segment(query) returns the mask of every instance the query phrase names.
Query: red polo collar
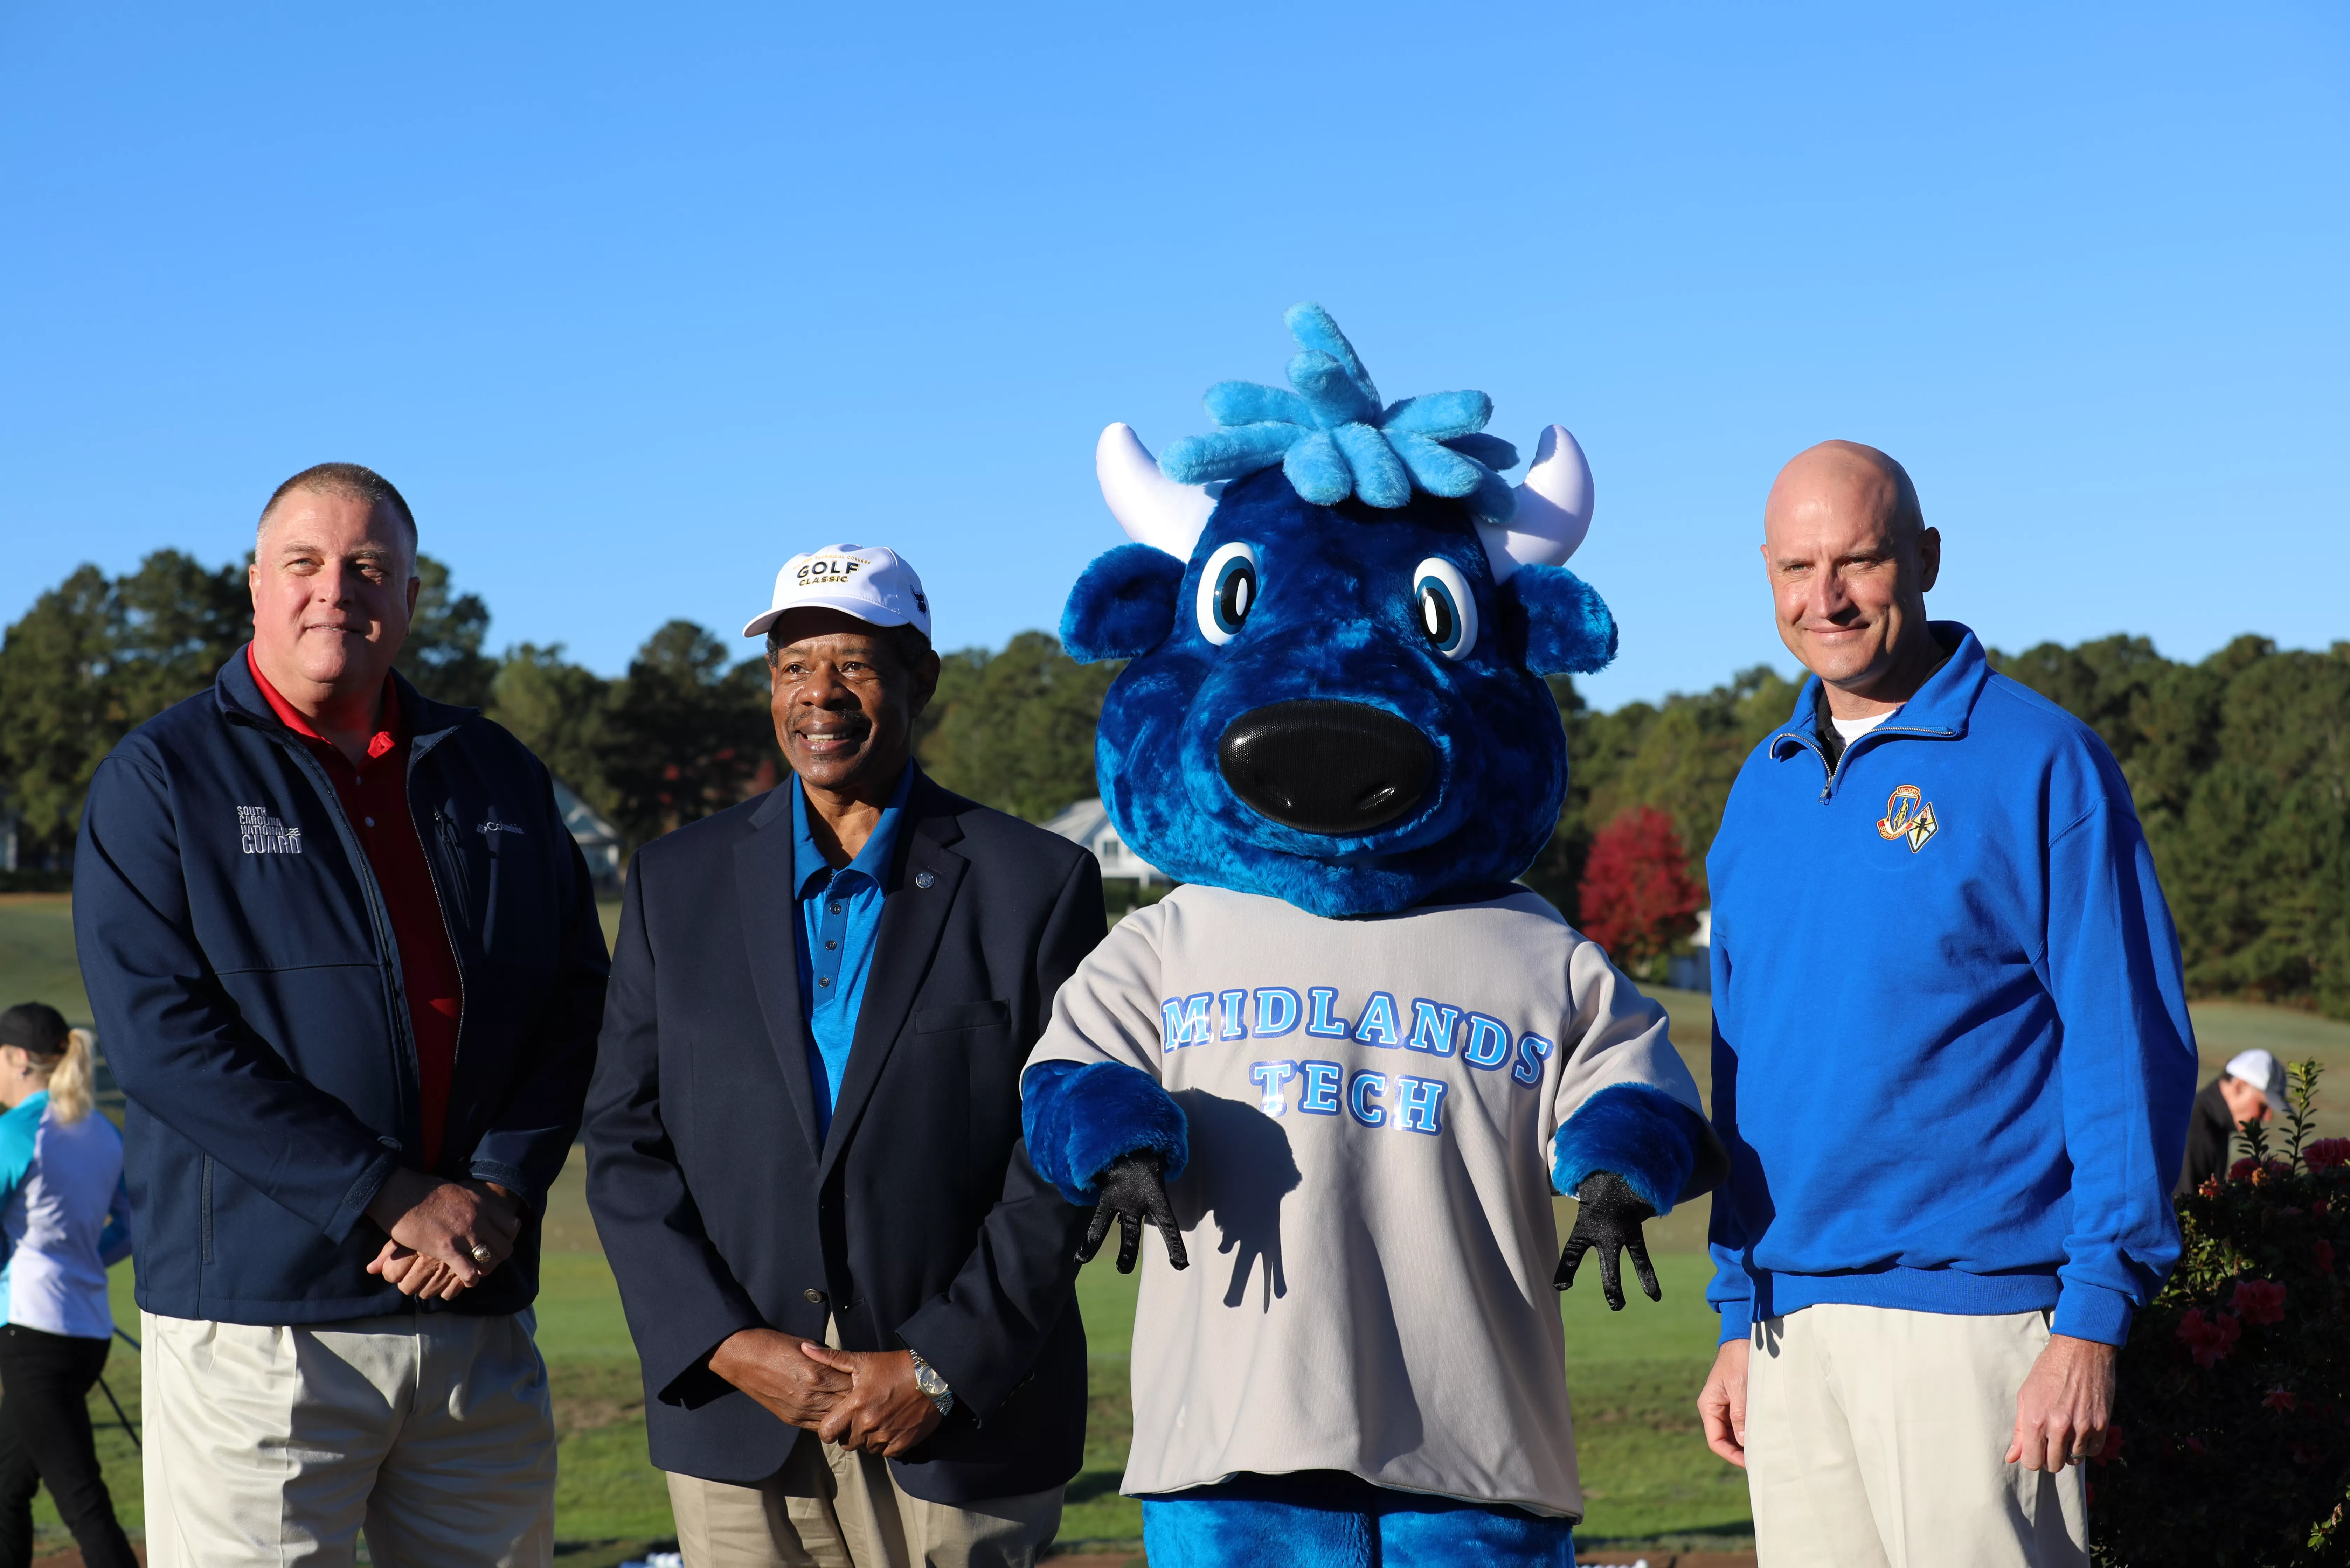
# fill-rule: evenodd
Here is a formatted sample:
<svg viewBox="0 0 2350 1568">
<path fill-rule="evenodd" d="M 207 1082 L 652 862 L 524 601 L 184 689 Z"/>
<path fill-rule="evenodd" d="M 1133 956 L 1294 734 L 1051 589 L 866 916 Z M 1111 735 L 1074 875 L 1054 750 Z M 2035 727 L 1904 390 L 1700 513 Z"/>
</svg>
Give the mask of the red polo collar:
<svg viewBox="0 0 2350 1568">
<path fill-rule="evenodd" d="M 295 709 L 276 690 L 260 670 L 249 643 L 246 649 L 248 666 L 260 691 L 279 720 L 296 733 L 311 741 L 330 744 L 298 710 Z M 380 759 L 400 742 L 402 717 L 394 680 L 387 673 L 379 728 L 369 738 L 366 755 L 371 760 Z"/>
</svg>

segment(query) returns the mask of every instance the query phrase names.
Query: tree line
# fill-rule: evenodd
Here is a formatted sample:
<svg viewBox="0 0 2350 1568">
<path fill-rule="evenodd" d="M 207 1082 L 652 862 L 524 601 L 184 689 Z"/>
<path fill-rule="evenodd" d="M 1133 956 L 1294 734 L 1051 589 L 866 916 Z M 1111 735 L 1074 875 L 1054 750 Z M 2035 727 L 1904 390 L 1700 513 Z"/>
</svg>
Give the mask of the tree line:
<svg viewBox="0 0 2350 1568">
<path fill-rule="evenodd" d="M 2117 636 L 2069 648 L 2048 642 L 1991 662 L 2090 723 L 2112 749 L 2128 780 L 2182 940 L 2191 992 L 2297 1003 L 2350 1018 L 2350 642 L 2314 653 L 2246 636 L 2199 663 L 2168 660 L 2145 639 Z M 618 678 L 569 662 L 560 644 L 487 651 L 488 607 L 426 556 L 419 611 L 400 665 L 428 697 L 481 708 L 537 752 L 559 778 L 638 844 L 768 788 L 781 776 L 762 660 L 687 620 L 654 630 Z M 121 736 L 168 704 L 201 690 L 251 631 L 242 565 L 211 568 L 168 550 L 117 578 L 87 566 L 42 596 L 0 640 L 0 792 L 19 818 L 20 863 L 63 864 L 91 770 Z M 1613 824 L 1629 846 L 1678 845 L 1689 885 L 1702 893 L 1704 857 L 1740 764 L 1792 711 L 1799 685 L 1762 666 L 1710 691 L 1596 712 L 1564 677 L 1551 682 L 1569 736 L 1570 791 L 1555 835 L 1525 879 L 1576 920 L 1607 924 L 1607 911 L 1579 908 L 1596 846 Z M 1093 731 L 1116 665 L 1077 665 L 1047 632 L 1025 631 L 1001 649 L 945 653 L 939 692 L 917 732 L 918 756 L 945 786 L 1036 822 L 1096 792 Z M 1609 852 L 1596 885 L 1613 888 L 1640 880 Z M 1662 900 L 1678 911 L 1689 901 L 1676 881 Z"/>
<path fill-rule="evenodd" d="M 421 556 L 419 607 L 397 667 L 430 699 L 482 709 L 538 753 L 556 776 L 636 845 L 773 786 L 784 769 L 769 719 L 767 674 L 761 658 L 686 619 L 664 623 L 639 648 L 622 676 L 606 677 L 567 659 L 562 645 L 518 644 L 493 656 L 485 647 L 491 614 L 480 596 L 456 591 L 445 564 Z M 173 703 L 210 687 L 219 668 L 252 634 L 244 564 L 208 567 L 182 552 L 164 550 L 116 578 L 87 565 L 47 592 L 0 637 L 0 806 L 18 817 L 19 865 L 55 868 L 68 862 L 83 796 L 97 764 L 126 733 Z M 944 655 L 939 695 L 922 718 L 917 743 L 925 765 L 950 786 L 1036 821 L 1092 793 L 1092 731 L 1114 669 L 1078 667 L 1046 633 L 1025 632 L 999 652 L 974 649 Z"/>
</svg>

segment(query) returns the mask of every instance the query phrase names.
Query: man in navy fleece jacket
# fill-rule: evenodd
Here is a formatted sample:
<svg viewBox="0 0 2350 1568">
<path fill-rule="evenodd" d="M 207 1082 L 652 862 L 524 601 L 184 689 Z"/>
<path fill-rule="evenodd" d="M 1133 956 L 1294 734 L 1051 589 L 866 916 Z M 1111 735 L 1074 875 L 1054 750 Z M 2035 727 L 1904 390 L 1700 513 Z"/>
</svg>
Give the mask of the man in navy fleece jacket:
<svg viewBox="0 0 2350 1568">
<path fill-rule="evenodd" d="M 1769 496 L 1763 552 L 1783 639 L 1811 672 L 1791 717 L 1743 764 L 1711 853 L 1715 1124 L 1733 1162 L 1711 1221 L 1722 1345 L 1699 1405 L 1712 1448 L 1747 1470 L 1762 1564 L 2086 1563 L 2082 1459 L 2103 1446 L 2117 1345 L 2176 1261 L 2180 1242 L 2168 1193 L 2180 1160 L 2197 1070 L 2175 934 L 2120 769 L 2093 731 L 1991 669 L 1971 631 L 1924 615 L 1941 547 L 1901 466 L 1870 447 L 1828 441 L 1790 462 Z M 1852 1112 L 1843 1135 L 1822 1137 L 1814 1106 L 1823 1084 Z"/>
</svg>

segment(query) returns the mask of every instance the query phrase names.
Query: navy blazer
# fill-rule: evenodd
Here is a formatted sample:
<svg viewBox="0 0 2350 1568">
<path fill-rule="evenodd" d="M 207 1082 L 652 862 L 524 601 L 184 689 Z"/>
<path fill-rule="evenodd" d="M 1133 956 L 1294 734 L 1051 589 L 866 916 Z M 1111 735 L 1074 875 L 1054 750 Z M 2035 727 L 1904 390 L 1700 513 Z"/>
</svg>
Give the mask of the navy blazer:
<svg viewBox="0 0 2350 1568">
<path fill-rule="evenodd" d="M 1097 863 L 1084 847 L 945 791 L 918 773 L 901 819 L 867 988 L 829 1137 L 818 1140 L 795 946 L 793 778 L 764 796 L 649 843 L 632 862 L 588 1117 L 588 1196 L 642 1361 L 652 1462 L 663 1469 L 744 1485 L 773 1476 L 803 1434 L 707 1370 L 712 1351 L 735 1331 L 762 1325 L 821 1341 L 829 1312 L 847 1350 L 917 1349 L 950 1382 L 958 1404 L 938 1431 L 892 1466 L 909 1493 L 949 1505 L 1042 1490 L 1072 1478 L 1082 1461 L 1087 1366 L 1073 1257 L 1088 1218 L 1034 1172 L 1021 1141 L 1020 1073 L 1062 983 L 1107 931 Z"/>
</svg>

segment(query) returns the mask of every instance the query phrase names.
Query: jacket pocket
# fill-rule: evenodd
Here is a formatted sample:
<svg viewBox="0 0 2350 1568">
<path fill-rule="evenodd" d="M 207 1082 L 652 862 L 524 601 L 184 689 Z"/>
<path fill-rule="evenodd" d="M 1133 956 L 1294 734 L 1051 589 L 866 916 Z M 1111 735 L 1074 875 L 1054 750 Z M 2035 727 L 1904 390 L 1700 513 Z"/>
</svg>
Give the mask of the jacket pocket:
<svg viewBox="0 0 2350 1568">
<path fill-rule="evenodd" d="M 213 1221 L 214 1160 L 209 1154 L 202 1155 L 200 1226 L 201 1255 L 203 1263 L 209 1265 L 214 1262 L 214 1252 Z"/>
<path fill-rule="evenodd" d="M 455 883 L 454 895 L 455 912 L 463 920 L 470 921 L 472 917 L 471 872 L 461 831 L 454 820 L 441 808 L 435 808 L 433 813 L 435 830 Z"/>
<path fill-rule="evenodd" d="M 999 1000 L 983 1000 L 948 1006 L 916 1010 L 912 1014 L 913 1030 L 920 1034 L 966 1029 L 1009 1025 L 1010 1016 L 1008 1002 Z"/>
</svg>

